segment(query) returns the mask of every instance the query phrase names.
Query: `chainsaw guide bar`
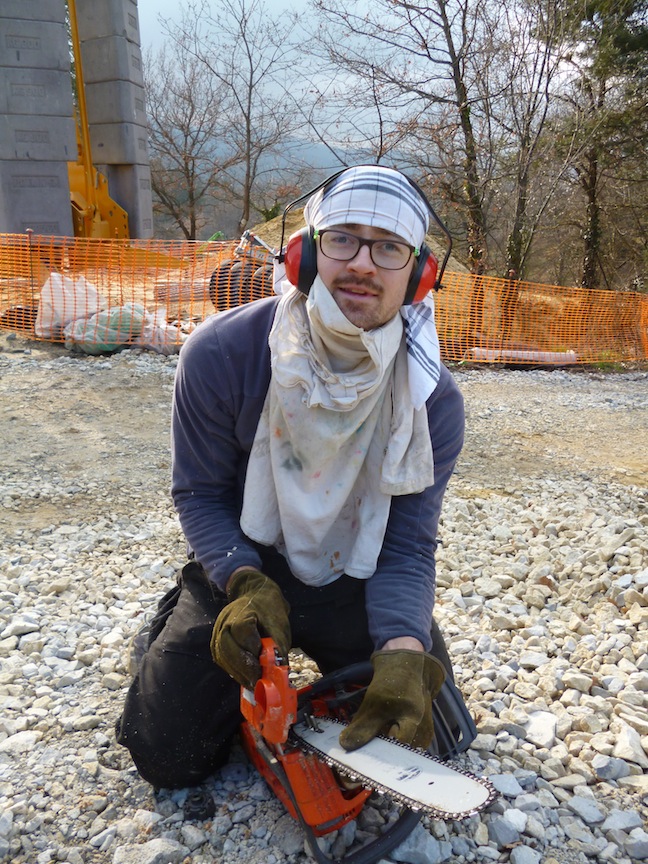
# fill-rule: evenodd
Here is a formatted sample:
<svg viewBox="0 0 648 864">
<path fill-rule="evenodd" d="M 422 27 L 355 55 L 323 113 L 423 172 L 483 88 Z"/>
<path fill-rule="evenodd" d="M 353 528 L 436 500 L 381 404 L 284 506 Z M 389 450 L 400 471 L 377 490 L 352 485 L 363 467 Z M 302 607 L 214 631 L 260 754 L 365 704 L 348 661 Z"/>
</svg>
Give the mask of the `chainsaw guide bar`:
<svg viewBox="0 0 648 864">
<path fill-rule="evenodd" d="M 422 811 L 441 820 L 460 820 L 479 813 L 493 802 L 498 795 L 491 783 L 457 767 L 451 767 L 431 755 L 390 738 L 377 737 L 355 751 L 346 751 L 339 743 L 339 734 L 345 723 L 333 718 L 308 716 L 305 720 L 292 726 L 289 735 L 302 749 L 313 754 L 344 776 L 374 790 L 385 794 L 415 812 Z"/>
</svg>

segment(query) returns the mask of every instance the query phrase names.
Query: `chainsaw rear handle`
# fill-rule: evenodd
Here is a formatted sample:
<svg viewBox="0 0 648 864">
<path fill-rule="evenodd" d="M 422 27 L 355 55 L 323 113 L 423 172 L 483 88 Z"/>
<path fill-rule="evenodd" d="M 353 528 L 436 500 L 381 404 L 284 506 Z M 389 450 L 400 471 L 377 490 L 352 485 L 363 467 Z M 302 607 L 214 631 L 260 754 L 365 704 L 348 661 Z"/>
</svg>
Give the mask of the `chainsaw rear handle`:
<svg viewBox="0 0 648 864">
<path fill-rule="evenodd" d="M 256 683 L 254 692 L 242 687 L 240 704 L 241 712 L 246 720 L 271 744 L 281 744 L 286 741 L 290 727 L 297 721 L 297 692 L 289 680 L 289 671 L 288 658 L 281 657 L 274 641 L 269 638 L 263 638 L 261 653 L 259 659 L 263 675 Z"/>
</svg>

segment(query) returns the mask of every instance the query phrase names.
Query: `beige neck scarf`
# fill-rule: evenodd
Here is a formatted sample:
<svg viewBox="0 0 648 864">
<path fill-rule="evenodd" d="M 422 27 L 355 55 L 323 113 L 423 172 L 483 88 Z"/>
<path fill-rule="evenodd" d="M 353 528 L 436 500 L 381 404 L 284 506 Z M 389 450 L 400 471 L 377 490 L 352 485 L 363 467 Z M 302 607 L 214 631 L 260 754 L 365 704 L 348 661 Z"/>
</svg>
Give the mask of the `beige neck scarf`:
<svg viewBox="0 0 648 864">
<path fill-rule="evenodd" d="M 310 585 L 324 585 L 344 573 L 357 578 L 369 578 L 374 572 L 388 521 L 391 496 L 419 492 L 434 482 L 433 459 L 425 406 L 415 411 L 408 384 L 407 353 L 400 314 L 376 330 L 364 331 L 347 320 L 318 276 L 307 298 L 295 288 L 281 298 L 269 339 L 272 362 L 271 382 L 250 455 L 245 484 L 241 526 L 248 537 L 265 545 L 275 545 L 287 558 L 293 574 Z"/>
</svg>

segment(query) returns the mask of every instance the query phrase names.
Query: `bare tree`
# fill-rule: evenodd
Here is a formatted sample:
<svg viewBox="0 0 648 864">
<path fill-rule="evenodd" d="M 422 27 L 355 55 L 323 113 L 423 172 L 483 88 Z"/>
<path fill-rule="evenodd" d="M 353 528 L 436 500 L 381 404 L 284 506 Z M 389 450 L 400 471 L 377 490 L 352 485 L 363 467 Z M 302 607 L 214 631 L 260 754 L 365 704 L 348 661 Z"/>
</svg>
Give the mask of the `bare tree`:
<svg viewBox="0 0 648 864">
<path fill-rule="evenodd" d="M 213 179 L 212 194 L 224 204 L 238 203 L 239 211 L 237 230 L 241 233 L 251 220 L 254 198 L 263 198 L 260 189 L 271 177 L 276 184 L 276 171 L 290 175 L 289 164 L 285 157 L 285 147 L 295 125 L 294 117 L 286 109 L 285 90 L 290 87 L 291 61 L 290 35 L 291 17 L 273 18 L 262 0 L 219 0 L 211 2 L 189 2 L 184 10 L 181 23 L 166 26 L 169 34 L 183 54 L 202 65 L 205 74 L 210 76 L 226 115 L 217 143 L 219 151 L 228 155 Z"/>
<path fill-rule="evenodd" d="M 331 159 L 330 170 L 357 163 L 358 159 L 379 164 L 402 159 L 402 150 L 412 133 L 412 122 L 395 111 L 380 80 L 380 73 L 374 66 L 366 69 L 366 78 L 340 73 L 339 65 L 332 63 L 324 70 L 319 67 L 316 76 L 306 67 L 303 74 L 304 87 L 289 94 L 294 112 L 301 120 L 303 131 L 327 151 Z M 317 53 L 322 48 L 319 38 L 309 46 Z"/>
<path fill-rule="evenodd" d="M 146 59 L 145 72 L 154 213 L 180 230 L 187 240 L 197 239 L 206 222 L 206 205 L 209 201 L 214 183 L 221 173 L 237 161 L 237 155 L 219 152 L 217 144 L 228 124 L 226 91 L 199 60 L 172 43 L 155 56 L 149 54 Z"/>
<path fill-rule="evenodd" d="M 325 50 L 327 59 L 351 81 L 360 83 L 347 110 L 351 111 L 378 104 L 384 121 L 389 114 L 391 121 L 391 136 L 402 157 L 407 135 L 416 164 L 439 168 L 442 159 L 440 147 L 452 168 L 453 176 L 460 179 L 452 187 L 463 213 L 469 266 L 474 273 L 483 272 L 486 265 L 487 249 L 479 155 L 473 119 L 475 95 L 470 92 L 469 71 L 484 1 L 434 0 L 424 3 L 407 0 L 375 0 L 369 5 L 354 0 L 315 0 L 324 26 L 318 28 L 316 39 Z M 448 140 L 452 139 L 452 148 L 444 147 Z"/>
<path fill-rule="evenodd" d="M 475 86 L 482 94 L 491 132 L 492 207 L 498 214 L 498 225 L 491 228 L 491 237 L 506 228 L 502 268 L 507 277 L 512 273 L 522 279 L 535 233 L 543 213 L 570 161 L 545 160 L 551 143 L 546 133 L 547 123 L 555 109 L 555 91 L 561 75 L 563 30 L 560 16 L 552 0 L 525 0 L 521 3 L 509 1 L 491 13 L 483 43 L 483 55 L 486 61 L 477 71 Z M 549 165 L 553 171 L 541 170 Z"/>
</svg>

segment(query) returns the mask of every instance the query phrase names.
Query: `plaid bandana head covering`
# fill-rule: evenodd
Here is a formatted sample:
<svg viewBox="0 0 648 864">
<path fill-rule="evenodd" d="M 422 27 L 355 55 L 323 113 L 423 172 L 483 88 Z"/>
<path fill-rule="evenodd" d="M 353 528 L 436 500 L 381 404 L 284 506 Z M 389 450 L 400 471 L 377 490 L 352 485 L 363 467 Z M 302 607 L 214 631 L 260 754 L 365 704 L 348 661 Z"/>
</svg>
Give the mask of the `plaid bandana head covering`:
<svg viewBox="0 0 648 864">
<path fill-rule="evenodd" d="M 308 201 L 304 209 L 304 217 L 307 224 L 316 229 L 322 229 L 336 225 L 357 224 L 383 229 L 400 237 L 417 249 L 423 244 L 429 221 L 429 214 L 427 205 L 413 185 L 398 171 L 380 166 L 357 166 L 347 170 L 314 194 Z"/>
</svg>

